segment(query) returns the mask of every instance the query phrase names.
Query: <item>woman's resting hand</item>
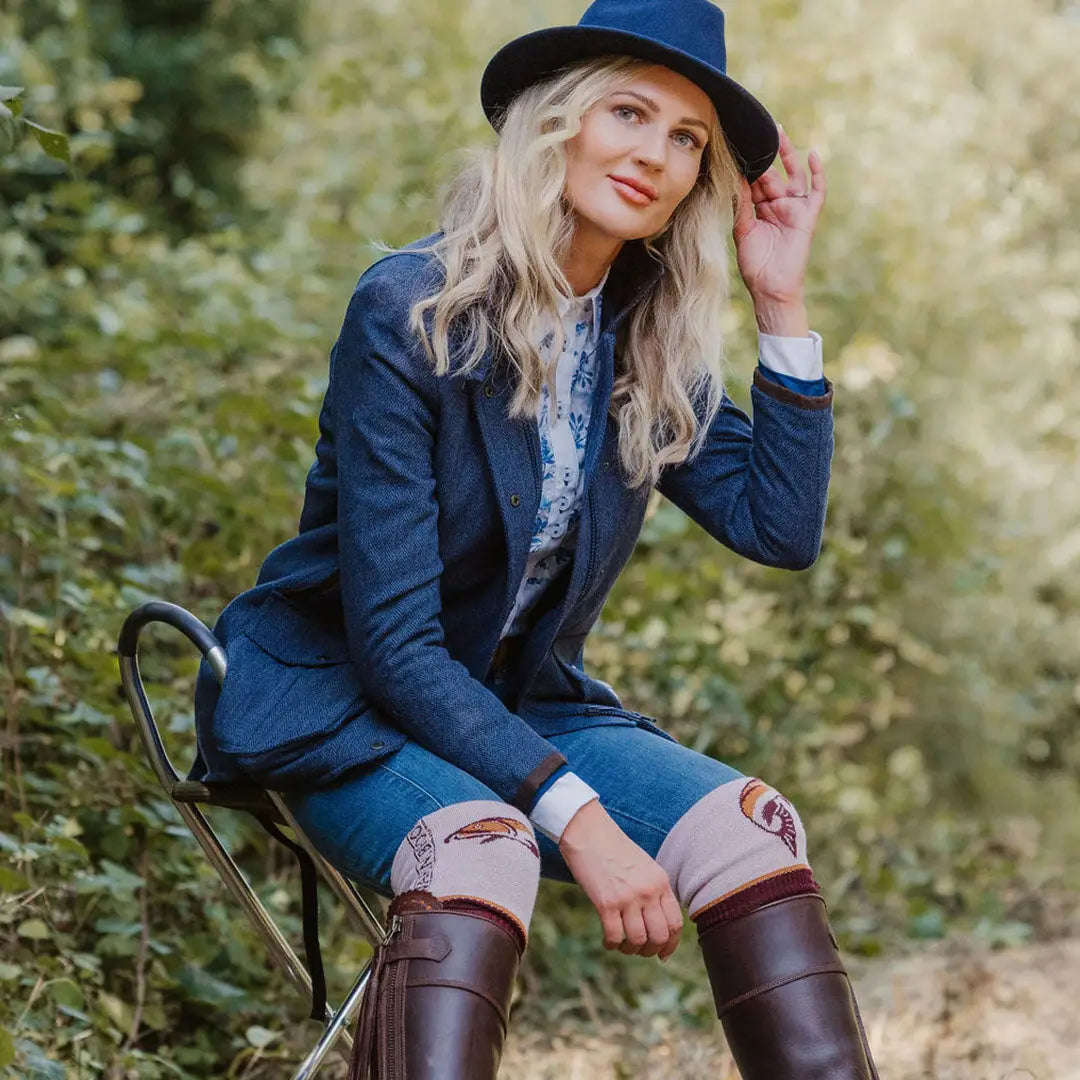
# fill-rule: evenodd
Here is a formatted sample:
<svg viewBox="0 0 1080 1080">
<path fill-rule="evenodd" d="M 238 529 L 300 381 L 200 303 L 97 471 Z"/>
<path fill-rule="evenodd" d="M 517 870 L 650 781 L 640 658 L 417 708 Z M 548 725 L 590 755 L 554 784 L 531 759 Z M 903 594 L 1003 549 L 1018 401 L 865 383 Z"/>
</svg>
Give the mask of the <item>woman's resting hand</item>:
<svg viewBox="0 0 1080 1080">
<path fill-rule="evenodd" d="M 603 926 L 605 948 L 618 948 L 622 953 L 666 958 L 677 948 L 682 928 L 682 914 L 665 871 L 623 832 L 598 801 L 594 799 L 580 808 L 565 827 L 559 843 L 560 852 L 572 873 L 598 912 Z"/>
</svg>

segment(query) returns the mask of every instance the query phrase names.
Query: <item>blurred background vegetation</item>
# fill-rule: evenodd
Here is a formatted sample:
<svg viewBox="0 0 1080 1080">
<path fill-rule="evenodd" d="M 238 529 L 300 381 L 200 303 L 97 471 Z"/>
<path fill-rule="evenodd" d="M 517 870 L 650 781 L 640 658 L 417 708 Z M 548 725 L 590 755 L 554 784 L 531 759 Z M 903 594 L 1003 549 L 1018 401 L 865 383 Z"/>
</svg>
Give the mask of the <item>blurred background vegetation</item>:
<svg viewBox="0 0 1080 1080">
<path fill-rule="evenodd" d="M 145 598 L 170 598 L 211 622 L 228 599 L 251 584 L 264 553 L 295 531 L 332 341 L 375 237 L 400 245 L 429 231 L 459 147 L 494 138 L 478 106 L 479 72 L 494 49 L 517 32 L 579 18 L 580 3 L 453 0 L 4 0 L 0 11 L 0 309 L 0 711 L 0 1073 L 20 1077 L 283 1077 L 316 1031 L 232 907 L 151 776 L 120 693 L 113 647 L 124 614 Z M 771 781 L 799 805 L 843 947 L 855 953 L 890 953 L 958 931 L 1001 946 L 1063 934 L 1080 886 L 1080 536 L 1078 338 L 1080 323 L 1080 9 L 1061 0 L 765 1 L 727 4 L 730 72 L 762 97 L 802 149 L 820 147 L 830 189 L 815 248 L 808 302 L 836 387 L 837 446 L 825 547 L 812 570 L 791 575 L 739 561 L 658 497 L 635 554 L 586 647 L 587 663 L 635 708 L 660 718 L 687 743 Z M 715 1024 L 690 938 L 667 968 L 603 952 L 593 913 L 571 887 L 543 885 L 517 1023 L 588 1026 L 616 1014 Z M 193 653 L 164 632 L 143 648 L 149 691 L 183 768 L 190 758 Z M 294 864 L 237 814 L 215 818 L 283 924 L 299 929 Z M 755 356 L 753 315 L 740 288 L 728 316 L 731 391 L 743 404 Z M 366 952 L 326 902 L 322 930 L 333 986 L 346 985 Z"/>
</svg>

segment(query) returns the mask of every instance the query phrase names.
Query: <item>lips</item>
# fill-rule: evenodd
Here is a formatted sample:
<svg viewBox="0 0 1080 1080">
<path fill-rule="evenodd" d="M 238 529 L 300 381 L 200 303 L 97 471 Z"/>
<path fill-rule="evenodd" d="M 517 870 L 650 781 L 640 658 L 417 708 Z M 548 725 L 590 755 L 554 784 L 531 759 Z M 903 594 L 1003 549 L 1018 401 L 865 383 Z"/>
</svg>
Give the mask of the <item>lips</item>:
<svg viewBox="0 0 1080 1080">
<path fill-rule="evenodd" d="M 632 177 L 610 174 L 609 178 L 611 179 L 617 191 L 630 201 L 638 205 L 646 205 L 656 200 L 658 193 L 653 186 L 645 182 L 636 180 Z"/>
</svg>

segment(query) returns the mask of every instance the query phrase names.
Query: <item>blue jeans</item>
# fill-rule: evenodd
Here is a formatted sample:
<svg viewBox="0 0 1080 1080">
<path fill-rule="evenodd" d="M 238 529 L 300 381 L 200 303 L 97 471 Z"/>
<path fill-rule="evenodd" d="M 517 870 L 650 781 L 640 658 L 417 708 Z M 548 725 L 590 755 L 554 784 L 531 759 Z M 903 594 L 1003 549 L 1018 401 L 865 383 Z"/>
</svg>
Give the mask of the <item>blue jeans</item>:
<svg viewBox="0 0 1080 1080">
<path fill-rule="evenodd" d="M 399 845 L 420 817 L 452 803 L 481 799 L 498 800 L 494 792 L 475 778 L 411 740 L 392 755 L 351 774 L 329 787 L 285 794 L 286 802 L 313 843 L 332 864 L 351 878 L 389 897 L 391 865 Z M 672 826 L 694 803 L 715 788 L 744 775 L 731 767 L 624 720 L 546 737 L 564 754 L 571 768 L 597 792 L 606 811 L 635 843 L 654 858 Z M 574 881 L 555 843 L 537 832 L 542 876 L 567 882 Z"/>
</svg>

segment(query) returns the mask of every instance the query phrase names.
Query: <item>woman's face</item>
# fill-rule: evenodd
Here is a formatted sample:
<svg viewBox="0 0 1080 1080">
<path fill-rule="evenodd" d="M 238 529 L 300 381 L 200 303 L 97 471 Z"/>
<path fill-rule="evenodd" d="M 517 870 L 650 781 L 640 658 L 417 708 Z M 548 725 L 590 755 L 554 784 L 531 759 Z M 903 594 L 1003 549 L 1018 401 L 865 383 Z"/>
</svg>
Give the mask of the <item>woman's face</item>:
<svg viewBox="0 0 1080 1080">
<path fill-rule="evenodd" d="M 656 64 L 641 71 L 631 84 L 606 96 L 584 113 L 581 131 L 566 143 L 568 153 L 566 192 L 577 217 L 578 229 L 622 241 L 644 238 L 659 232 L 693 187 L 699 173 L 713 107 L 710 98 L 693 82 L 668 68 Z"/>
</svg>

